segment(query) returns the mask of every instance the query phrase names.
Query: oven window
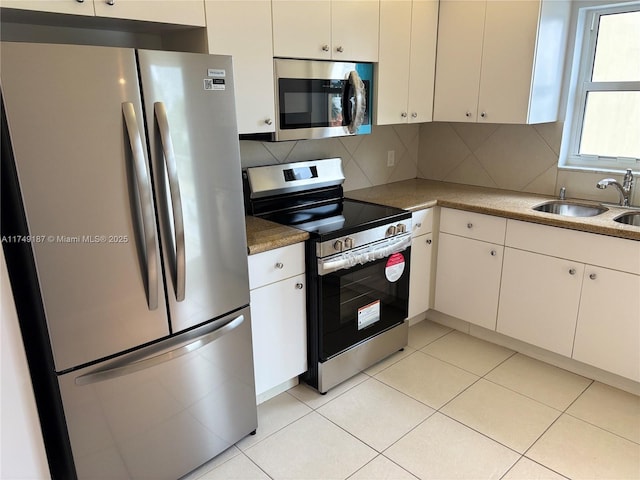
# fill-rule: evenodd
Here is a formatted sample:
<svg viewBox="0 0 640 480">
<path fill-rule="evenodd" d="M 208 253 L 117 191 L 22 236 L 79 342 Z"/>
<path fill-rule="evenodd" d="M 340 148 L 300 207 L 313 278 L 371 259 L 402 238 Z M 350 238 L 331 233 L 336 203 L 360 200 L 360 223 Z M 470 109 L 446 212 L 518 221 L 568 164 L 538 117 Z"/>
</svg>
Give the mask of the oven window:
<svg viewBox="0 0 640 480">
<path fill-rule="evenodd" d="M 320 277 L 320 303 L 321 307 L 320 318 L 320 354 L 323 361 L 340 352 L 403 321 L 407 317 L 410 248 L 401 253 L 404 261 L 404 270 L 399 274 L 396 266 L 393 275 L 389 275 L 389 257 L 373 262 L 336 272 Z"/>
</svg>

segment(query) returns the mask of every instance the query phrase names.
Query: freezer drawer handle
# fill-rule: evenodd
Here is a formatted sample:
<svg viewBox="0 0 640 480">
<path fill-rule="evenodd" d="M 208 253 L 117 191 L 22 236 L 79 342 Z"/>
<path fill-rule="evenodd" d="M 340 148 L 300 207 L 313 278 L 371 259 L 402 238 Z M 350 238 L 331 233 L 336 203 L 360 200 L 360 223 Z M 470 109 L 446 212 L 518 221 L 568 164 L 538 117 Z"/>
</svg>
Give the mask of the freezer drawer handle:
<svg viewBox="0 0 640 480">
<path fill-rule="evenodd" d="M 155 223 L 152 200 L 151 184 L 146 165 L 144 150 L 133 103 L 129 102 L 122 102 L 122 108 L 134 162 L 134 167 L 137 187 L 140 203 L 146 260 L 147 276 L 147 297 L 149 310 L 155 310 L 158 306 L 158 273 L 155 228 Z"/>
<path fill-rule="evenodd" d="M 187 340 L 183 339 L 184 335 L 172 338 L 167 341 L 145 348 L 127 355 L 104 367 L 76 378 L 74 384 L 82 386 L 104 381 L 131 374 L 158 365 L 199 349 L 239 327 L 245 320 L 244 315 L 240 315 L 219 326 L 213 321 L 214 330 L 197 336 L 199 329 L 192 331 L 196 336 L 195 340 L 191 337 Z M 213 325 L 208 325 L 209 330 Z"/>
<path fill-rule="evenodd" d="M 185 297 L 186 265 L 185 244 L 183 216 L 181 196 L 177 168 L 166 108 L 163 102 L 155 102 L 154 107 L 155 117 L 159 130 L 163 153 L 169 182 L 172 210 L 174 231 L 175 253 L 175 268 L 176 276 L 174 280 L 174 287 L 177 302 L 183 301 Z"/>
</svg>

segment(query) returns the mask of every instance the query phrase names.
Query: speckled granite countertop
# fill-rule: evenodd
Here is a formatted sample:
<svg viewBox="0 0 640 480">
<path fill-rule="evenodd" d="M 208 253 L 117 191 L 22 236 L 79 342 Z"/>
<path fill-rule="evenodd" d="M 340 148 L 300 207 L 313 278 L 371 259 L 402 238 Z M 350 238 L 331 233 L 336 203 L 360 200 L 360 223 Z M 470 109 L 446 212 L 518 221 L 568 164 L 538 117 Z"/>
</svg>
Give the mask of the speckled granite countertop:
<svg viewBox="0 0 640 480">
<path fill-rule="evenodd" d="M 246 216 L 245 218 L 248 253 L 250 255 L 297 243 L 302 242 L 309 238 L 309 234 L 304 231 L 279 224 L 252 216 Z"/>
<path fill-rule="evenodd" d="M 538 223 L 635 240 L 640 240 L 640 227 L 617 223 L 612 220 L 626 210 L 621 207 L 607 207 L 609 210 L 595 217 L 569 217 L 548 213 L 539 212 L 532 210 L 533 206 L 556 198 L 547 196 L 443 182 L 419 179 L 413 179 L 379 186 L 346 192 L 345 197 L 367 201 L 415 211 L 436 205 Z M 575 200 L 575 203 L 590 204 L 598 204 L 594 202 Z M 573 198 L 567 201 L 574 202 Z"/>
</svg>

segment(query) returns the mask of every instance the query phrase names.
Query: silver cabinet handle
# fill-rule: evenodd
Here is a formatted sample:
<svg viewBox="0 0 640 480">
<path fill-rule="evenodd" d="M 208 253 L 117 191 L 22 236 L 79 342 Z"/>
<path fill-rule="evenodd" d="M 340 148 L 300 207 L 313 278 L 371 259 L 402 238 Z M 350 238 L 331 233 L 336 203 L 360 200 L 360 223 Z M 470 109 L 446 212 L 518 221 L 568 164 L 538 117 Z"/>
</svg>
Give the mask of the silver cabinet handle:
<svg viewBox="0 0 640 480">
<path fill-rule="evenodd" d="M 283 269 L 284 266 L 283 263 L 279 262 L 275 264 L 275 268 L 279 269 Z"/>
<path fill-rule="evenodd" d="M 419 222 L 417 223 L 416 223 L 415 227 L 417 228 L 421 228 L 422 224 L 423 223 Z"/>
<path fill-rule="evenodd" d="M 115 0 L 105 0 L 105 2 L 108 6 L 109 5 L 113 6 L 115 4 Z"/>
<path fill-rule="evenodd" d="M 240 326 L 244 321 L 244 314 L 230 320 L 224 321 L 221 326 L 218 322 L 191 331 L 188 335 L 181 335 L 125 355 L 101 368 L 75 378 L 75 384 L 81 386 L 108 380 L 140 371 L 179 357 L 203 347 Z"/>
<path fill-rule="evenodd" d="M 426 242 L 427 245 L 431 245 L 432 243 L 432 239 L 427 239 Z"/>
<path fill-rule="evenodd" d="M 78 4 L 79 3 L 83 3 L 85 1 L 83 0 L 76 0 Z"/>
<path fill-rule="evenodd" d="M 402 118 L 407 118 L 407 116 L 408 116 L 406 112 L 402 112 L 401 115 Z"/>
<path fill-rule="evenodd" d="M 570 268 L 569 270 L 569 274 L 571 275 L 575 275 L 576 273 L 576 269 L 574 268 Z"/>
<path fill-rule="evenodd" d="M 486 118 L 487 115 L 486 112 L 482 112 L 481 115 L 482 118 Z"/>
<path fill-rule="evenodd" d="M 342 46 L 338 46 L 336 49 L 337 52 L 342 53 L 344 50 Z"/>
<path fill-rule="evenodd" d="M 158 278 L 159 274 L 157 261 L 155 221 L 153 210 L 151 184 L 146 164 L 144 150 L 133 103 L 129 102 L 122 102 L 122 108 L 134 164 L 136 183 L 140 204 L 146 261 L 147 293 L 148 306 L 149 310 L 155 310 L 158 305 Z"/>
<path fill-rule="evenodd" d="M 325 52 L 329 51 L 329 45 L 325 44 L 323 46 L 322 44 L 321 50 Z"/>
<path fill-rule="evenodd" d="M 495 257 L 496 255 L 497 257 L 497 251 L 494 249 L 493 248 L 490 252 L 490 255 Z"/>
<path fill-rule="evenodd" d="M 597 278 L 597 274 L 595 273 L 591 273 L 589 276 L 589 277 L 591 280 L 595 280 Z"/>
<path fill-rule="evenodd" d="M 413 118 L 417 118 L 418 115 L 417 112 L 412 112 L 411 117 Z"/>
<path fill-rule="evenodd" d="M 167 173 L 169 184 L 174 232 L 175 253 L 174 262 L 176 275 L 175 280 L 175 291 L 176 301 L 183 301 L 185 297 L 186 269 L 186 258 L 183 214 L 177 166 L 175 157 L 166 108 L 163 102 L 154 102 L 154 108 L 155 118 L 159 131 L 164 159 L 165 166 Z"/>
<path fill-rule="evenodd" d="M 296 289 L 301 289 L 305 286 L 301 283 L 296 283 L 295 286 Z"/>
<path fill-rule="evenodd" d="M 469 118 L 472 116 L 471 112 L 467 111 L 465 114 L 466 117 Z"/>
<path fill-rule="evenodd" d="M 265 120 L 265 124 L 268 125 L 272 125 L 273 122 L 272 119 L 268 118 Z"/>
<path fill-rule="evenodd" d="M 467 222 L 467 227 L 468 229 L 472 229 L 473 227 L 473 225 L 470 221 L 468 224 Z"/>
</svg>

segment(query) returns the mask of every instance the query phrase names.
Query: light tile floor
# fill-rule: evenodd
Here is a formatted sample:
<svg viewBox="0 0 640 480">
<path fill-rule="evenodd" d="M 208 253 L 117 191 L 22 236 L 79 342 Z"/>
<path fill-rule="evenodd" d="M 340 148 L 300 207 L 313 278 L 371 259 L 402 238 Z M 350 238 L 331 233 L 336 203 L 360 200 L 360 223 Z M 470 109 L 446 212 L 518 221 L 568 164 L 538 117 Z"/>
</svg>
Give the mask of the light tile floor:
<svg viewBox="0 0 640 480">
<path fill-rule="evenodd" d="M 259 425 L 256 435 L 247 437 L 192 474 L 188 479 L 317 479 L 321 480 L 432 479 L 640 479 L 640 398 L 492 344 L 424 320 L 410 328 L 409 347 L 322 395 L 302 384 L 258 406 Z"/>
</svg>

